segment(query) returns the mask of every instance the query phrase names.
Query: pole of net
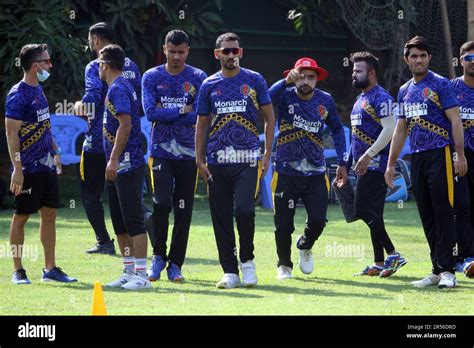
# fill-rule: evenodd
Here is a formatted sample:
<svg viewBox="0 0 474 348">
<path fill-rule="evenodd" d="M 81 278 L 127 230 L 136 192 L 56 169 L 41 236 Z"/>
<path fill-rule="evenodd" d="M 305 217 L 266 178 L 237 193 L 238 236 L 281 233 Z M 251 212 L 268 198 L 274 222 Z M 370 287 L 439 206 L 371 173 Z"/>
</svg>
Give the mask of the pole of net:
<svg viewBox="0 0 474 348">
<path fill-rule="evenodd" d="M 450 79 L 454 79 L 456 77 L 454 67 L 452 63 L 453 61 L 452 46 L 450 29 L 448 13 L 447 7 L 446 0 L 440 0 L 441 8 L 441 14 L 443 27 L 443 31 L 446 45 L 447 57 L 449 76 Z"/>
</svg>

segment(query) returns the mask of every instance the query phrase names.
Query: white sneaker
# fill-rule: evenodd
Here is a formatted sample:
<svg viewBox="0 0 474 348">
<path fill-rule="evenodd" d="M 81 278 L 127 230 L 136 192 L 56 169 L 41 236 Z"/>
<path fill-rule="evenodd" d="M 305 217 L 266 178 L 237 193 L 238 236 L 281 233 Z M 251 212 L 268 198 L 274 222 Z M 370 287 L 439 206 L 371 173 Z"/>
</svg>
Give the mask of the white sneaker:
<svg viewBox="0 0 474 348">
<path fill-rule="evenodd" d="M 305 274 L 309 274 L 312 273 L 314 266 L 312 251 L 311 249 L 308 249 L 304 250 L 299 250 L 299 267 L 301 271 Z"/>
<path fill-rule="evenodd" d="M 130 281 L 133 277 L 133 273 L 128 272 L 124 270 L 122 274 L 119 278 L 119 279 L 113 282 L 106 284 L 106 287 L 116 288 L 120 287 Z"/>
<path fill-rule="evenodd" d="M 411 282 L 412 285 L 416 287 L 422 288 L 425 287 L 438 285 L 440 283 L 440 279 L 441 279 L 440 275 L 431 274 L 421 280 Z"/>
<path fill-rule="evenodd" d="M 128 282 L 121 286 L 121 289 L 130 290 L 137 290 L 148 289 L 152 288 L 151 282 L 146 278 L 146 275 L 144 276 L 139 275 L 135 273 L 132 277 Z"/>
<path fill-rule="evenodd" d="M 454 288 L 456 285 L 457 284 L 455 275 L 453 273 L 449 272 L 445 271 L 447 272 L 442 272 L 440 275 L 440 279 L 438 287 L 439 289 L 450 288 Z"/>
<path fill-rule="evenodd" d="M 255 264 L 253 260 L 251 260 L 244 263 L 241 263 L 240 267 L 242 272 L 242 285 L 245 287 L 250 287 L 258 284 L 258 279 L 256 273 L 256 268 Z"/>
<path fill-rule="evenodd" d="M 278 271 L 276 279 L 280 280 L 287 279 L 291 279 L 292 277 L 292 273 L 291 275 L 292 270 L 291 268 L 283 265 L 281 265 L 278 267 Z"/>
<path fill-rule="evenodd" d="M 237 274 L 229 273 L 225 273 L 222 279 L 217 283 L 216 287 L 220 289 L 226 289 L 235 288 L 239 286 L 240 286 L 241 282 L 240 283 L 240 278 Z"/>
</svg>

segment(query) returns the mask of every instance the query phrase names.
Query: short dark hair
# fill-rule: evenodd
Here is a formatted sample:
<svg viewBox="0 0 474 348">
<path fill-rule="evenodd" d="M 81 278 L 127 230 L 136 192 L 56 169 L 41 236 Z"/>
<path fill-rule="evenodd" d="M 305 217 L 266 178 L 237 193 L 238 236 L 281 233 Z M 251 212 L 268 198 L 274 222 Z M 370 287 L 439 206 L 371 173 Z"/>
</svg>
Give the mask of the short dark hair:
<svg viewBox="0 0 474 348">
<path fill-rule="evenodd" d="M 46 52 L 48 48 L 47 44 L 27 44 L 21 48 L 19 56 L 21 65 L 24 71 L 29 71 L 32 65 L 39 57 L 45 50 Z"/>
<path fill-rule="evenodd" d="M 237 34 L 230 32 L 227 33 L 225 33 L 219 36 L 216 41 L 216 48 L 220 48 L 223 41 L 236 41 L 239 43 L 239 47 L 241 43 L 240 38 Z"/>
<path fill-rule="evenodd" d="M 103 60 L 108 61 L 107 64 L 113 69 L 122 71 L 124 66 L 125 58 L 125 53 L 123 49 L 119 45 L 113 44 L 109 44 L 100 50 L 99 53 L 102 56 Z"/>
<path fill-rule="evenodd" d="M 408 41 L 406 43 L 404 47 L 404 56 L 408 58 L 410 51 L 411 48 L 417 48 L 425 51 L 429 54 L 431 54 L 427 39 L 421 36 L 416 36 L 414 37 Z"/>
<path fill-rule="evenodd" d="M 189 37 L 187 33 L 181 30 L 172 30 L 167 33 L 167 34 L 165 38 L 165 44 L 170 43 L 177 46 L 183 44 L 181 43 L 186 43 L 187 46 L 189 46 L 189 41 L 190 43 Z"/>
<path fill-rule="evenodd" d="M 112 27 L 109 24 L 105 22 L 100 22 L 93 25 L 89 28 L 89 32 L 91 35 L 95 35 L 108 42 L 113 42 L 114 36 L 114 31 Z"/>
<path fill-rule="evenodd" d="M 474 41 L 467 41 L 469 42 L 465 42 L 460 48 L 460 56 L 463 56 L 465 53 L 469 51 L 474 50 Z"/>
<path fill-rule="evenodd" d="M 368 69 L 374 69 L 377 76 L 378 74 L 379 60 L 376 56 L 369 52 L 365 51 L 363 52 L 358 52 L 352 53 L 350 57 L 350 61 L 353 63 L 358 62 L 365 62 L 368 67 Z"/>
</svg>

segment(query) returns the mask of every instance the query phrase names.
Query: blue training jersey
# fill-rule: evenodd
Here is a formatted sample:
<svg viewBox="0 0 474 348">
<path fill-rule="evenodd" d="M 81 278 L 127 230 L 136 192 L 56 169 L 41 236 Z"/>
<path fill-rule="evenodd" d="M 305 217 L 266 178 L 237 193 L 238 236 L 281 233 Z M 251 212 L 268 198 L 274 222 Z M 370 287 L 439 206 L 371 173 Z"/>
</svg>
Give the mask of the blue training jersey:
<svg viewBox="0 0 474 348">
<path fill-rule="evenodd" d="M 22 165 L 23 173 L 49 172 L 55 170 L 53 148 L 53 143 L 48 102 L 41 86 L 33 86 L 21 81 L 11 88 L 6 98 L 5 113 L 6 118 L 22 121 L 19 132 L 20 144 L 20 158 Z"/>
<path fill-rule="evenodd" d="M 456 96 L 460 105 L 460 114 L 464 131 L 464 142 L 466 151 L 474 151 L 474 89 L 465 84 L 463 77 L 459 77 L 451 81 Z"/>
<path fill-rule="evenodd" d="M 345 165 L 344 154 L 346 148 L 344 130 L 339 118 L 334 100 L 330 94 L 318 89 L 314 89 L 314 94 L 310 100 L 304 100 L 298 97 L 295 86 L 286 86 L 284 79 L 275 83 L 269 90 L 272 100 L 278 111 L 279 134 L 277 140 L 276 165 L 276 171 L 281 174 L 297 176 L 312 176 L 326 173 L 326 165 L 324 155 L 323 133 L 324 123 L 328 126 L 333 137 L 339 165 Z"/>
<path fill-rule="evenodd" d="M 382 131 L 381 119 L 385 117 L 393 115 L 393 110 L 395 106 L 393 99 L 387 91 L 378 85 L 376 85 L 369 91 L 358 96 L 351 112 L 351 128 L 352 132 L 351 149 L 352 154 L 355 164 L 359 160 L 374 143 L 377 139 Z M 386 147 L 373 157 L 369 165 L 368 170 L 378 171 L 384 173 L 387 165 L 390 146 L 390 142 Z"/>
<path fill-rule="evenodd" d="M 176 75 L 168 73 L 164 64 L 145 71 L 142 81 L 143 94 L 142 99 L 143 109 L 147 118 L 152 124 L 151 156 L 175 160 L 186 159 L 195 159 L 195 132 L 197 97 L 202 83 L 207 76 L 202 70 L 186 65 L 183 71 Z M 193 105 L 193 111 L 185 114 L 180 114 L 179 110 L 186 105 Z"/>
<path fill-rule="evenodd" d="M 400 89 L 398 95 L 399 111 L 398 118 L 405 118 L 407 123 L 408 133 L 410 140 L 411 154 L 434 149 L 442 148 L 452 143 L 451 138 L 451 125 L 445 113 L 446 110 L 459 105 L 450 82 L 447 78 L 441 76 L 431 71 L 419 82 L 415 82 L 413 78 L 403 85 Z"/>
<path fill-rule="evenodd" d="M 88 118 L 89 128 L 86 133 L 83 145 L 83 151 L 87 152 L 104 153 L 102 134 L 102 124 L 103 118 L 105 97 L 108 89 L 106 82 L 101 80 L 99 74 L 99 67 L 98 58 L 88 63 L 85 70 L 85 94 L 82 99 L 83 103 L 87 104 L 89 113 Z M 139 99 L 141 94 L 141 74 L 136 64 L 126 57 L 123 69 L 123 74 L 132 85 Z"/>
<path fill-rule="evenodd" d="M 199 117 L 211 117 L 211 123 L 207 146 L 207 163 L 212 164 L 221 164 L 254 163 L 260 156 L 259 136 L 256 125 L 260 106 L 271 104 L 266 82 L 260 74 L 249 69 L 241 68 L 236 76 L 228 78 L 224 77 L 220 71 L 204 80 L 199 94 L 197 110 Z"/>
<path fill-rule="evenodd" d="M 136 93 L 131 85 L 123 76 L 119 76 L 111 85 L 107 93 L 105 104 L 105 109 L 103 121 L 103 139 L 105 152 L 107 161 L 109 161 L 114 144 L 117 131 L 119 124 L 118 118 L 120 114 L 129 114 L 131 117 L 131 130 L 127 144 L 119 159 L 119 165 L 118 174 L 126 173 L 144 165 L 144 156 L 142 148 L 139 107 L 139 102 Z"/>
</svg>

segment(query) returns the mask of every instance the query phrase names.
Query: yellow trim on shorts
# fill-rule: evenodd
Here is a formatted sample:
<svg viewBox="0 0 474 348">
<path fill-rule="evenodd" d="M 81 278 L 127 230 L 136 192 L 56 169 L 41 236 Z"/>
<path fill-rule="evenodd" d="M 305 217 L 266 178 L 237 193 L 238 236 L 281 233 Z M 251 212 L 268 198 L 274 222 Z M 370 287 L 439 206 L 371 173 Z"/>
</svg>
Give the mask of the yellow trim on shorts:
<svg viewBox="0 0 474 348">
<path fill-rule="evenodd" d="M 152 192 L 154 192 L 154 182 L 153 169 L 153 157 L 150 156 L 148 160 L 148 165 L 150 172 L 150 179 L 152 188 Z"/>
<path fill-rule="evenodd" d="M 452 208 L 454 204 L 454 186 L 453 167 L 451 153 L 449 146 L 446 146 L 445 149 L 446 171 L 447 178 L 448 196 L 449 202 L 451 206 Z"/>
<path fill-rule="evenodd" d="M 278 172 L 275 171 L 273 174 L 271 184 L 272 199 L 273 205 L 273 210 L 275 214 L 275 201 L 274 196 L 276 191 L 278 179 Z"/>
<path fill-rule="evenodd" d="M 259 159 L 258 163 L 257 174 L 257 179 L 256 188 L 254 196 L 254 199 L 256 199 L 259 191 L 260 185 L 260 181 L 262 174 L 262 163 Z"/>
<path fill-rule="evenodd" d="M 84 164 L 84 151 L 81 152 L 80 165 L 80 175 L 81 181 L 85 181 Z"/>
</svg>

